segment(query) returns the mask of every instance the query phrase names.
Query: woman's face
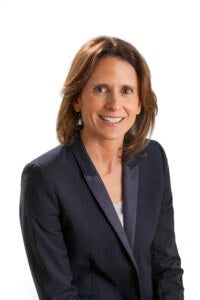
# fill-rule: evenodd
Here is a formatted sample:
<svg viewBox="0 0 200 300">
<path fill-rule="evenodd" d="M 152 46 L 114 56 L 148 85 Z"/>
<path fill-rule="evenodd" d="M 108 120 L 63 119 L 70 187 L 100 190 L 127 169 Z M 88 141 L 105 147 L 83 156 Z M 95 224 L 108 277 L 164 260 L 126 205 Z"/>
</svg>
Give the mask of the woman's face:
<svg viewBox="0 0 200 300">
<path fill-rule="evenodd" d="M 101 142 L 107 140 L 116 140 L 122 145 L 125 133 L 131 128 L 135 121 L 136 115 L 140 113 L 141 107 L 138 94 L 138 83 L 136 71 L 134 69 L 127 61 L 114 57 L 104 57 L 99 60 L 91 76 L 83 89 L 81 94 L 75 103 L 74 108 L 76 112 L 81 112 L 83 124 L 82 136 L 93 141 L 97 141 Z"/>
</svg>

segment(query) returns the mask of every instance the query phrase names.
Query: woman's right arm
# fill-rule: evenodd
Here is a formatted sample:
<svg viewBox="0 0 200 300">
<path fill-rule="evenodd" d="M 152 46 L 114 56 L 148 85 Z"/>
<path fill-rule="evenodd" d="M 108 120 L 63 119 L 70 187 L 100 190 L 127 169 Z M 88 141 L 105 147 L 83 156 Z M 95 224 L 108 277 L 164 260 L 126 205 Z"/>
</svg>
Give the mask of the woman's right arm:
<svg viewBox="0 0 200 300">
<path fill-rule="evenodd" d="M 72 284 L 72 274 L 70 268 L 70 263 L 66 246 L 63 237 L 62 229 L 59 218 L 60 213 L 56 195 L 51 181 L 43 167 L 33 163 L 26 166 L 22 174 L 20 205 L 20 219 L 23 237 L 27 255 L 31 271 L 40 300 L 78 300 L 78 291 Z"/>
</svg>

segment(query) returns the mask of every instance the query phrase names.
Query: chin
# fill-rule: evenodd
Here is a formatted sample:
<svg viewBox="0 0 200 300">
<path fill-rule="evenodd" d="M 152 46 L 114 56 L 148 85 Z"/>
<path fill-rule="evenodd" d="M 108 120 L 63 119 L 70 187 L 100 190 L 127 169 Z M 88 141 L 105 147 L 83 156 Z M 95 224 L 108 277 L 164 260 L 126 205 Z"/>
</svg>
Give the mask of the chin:
<svg viewBox="0 0 200 300">
<path fill-rule="evenodd" d="M 106 135 L 102 136 L 102 142 L 103 140 L 112 141 L 119 141 L 120 143 L 123 142 L 124 138 L 124 134 L 123 136 L 109 135 Z"/>
</svg>

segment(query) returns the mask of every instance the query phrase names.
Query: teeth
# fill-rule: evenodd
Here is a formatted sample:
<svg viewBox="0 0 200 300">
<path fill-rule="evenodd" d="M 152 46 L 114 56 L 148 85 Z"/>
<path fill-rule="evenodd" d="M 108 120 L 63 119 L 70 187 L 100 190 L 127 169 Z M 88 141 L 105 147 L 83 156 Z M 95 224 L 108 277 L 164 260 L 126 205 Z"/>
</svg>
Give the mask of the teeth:
<svg viewBox="0 0 200 300">
<path fill-rule="evenodd" d="M 122 120 L 123 118 L 120 117 L 114 118 L 103 116 L 101 116 L 102 119 L 107 121 L 111 123 L 116 123 Z"/>
</svg>

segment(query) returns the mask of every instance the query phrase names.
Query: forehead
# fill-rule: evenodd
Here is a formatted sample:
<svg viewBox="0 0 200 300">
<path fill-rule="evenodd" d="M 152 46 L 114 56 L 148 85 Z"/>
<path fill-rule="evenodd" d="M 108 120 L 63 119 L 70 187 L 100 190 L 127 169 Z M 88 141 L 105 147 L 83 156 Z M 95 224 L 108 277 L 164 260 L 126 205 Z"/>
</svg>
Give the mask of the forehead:
<svg viewBox="0 0 200 300">
<path fill-rule="evenodd" d="M 137 75 L 135 70 L 131 64 L 125 60 L 124 60 L 119 57 L 113 57 L 107 56 L 109 57 L 104 57 L 100 58 L 95 67 L 89 79 L 89 81 L 94 81 L 100 79 L 115 81 L 115 80 L 126 81 L 137 81 Z"/>
</svg>

